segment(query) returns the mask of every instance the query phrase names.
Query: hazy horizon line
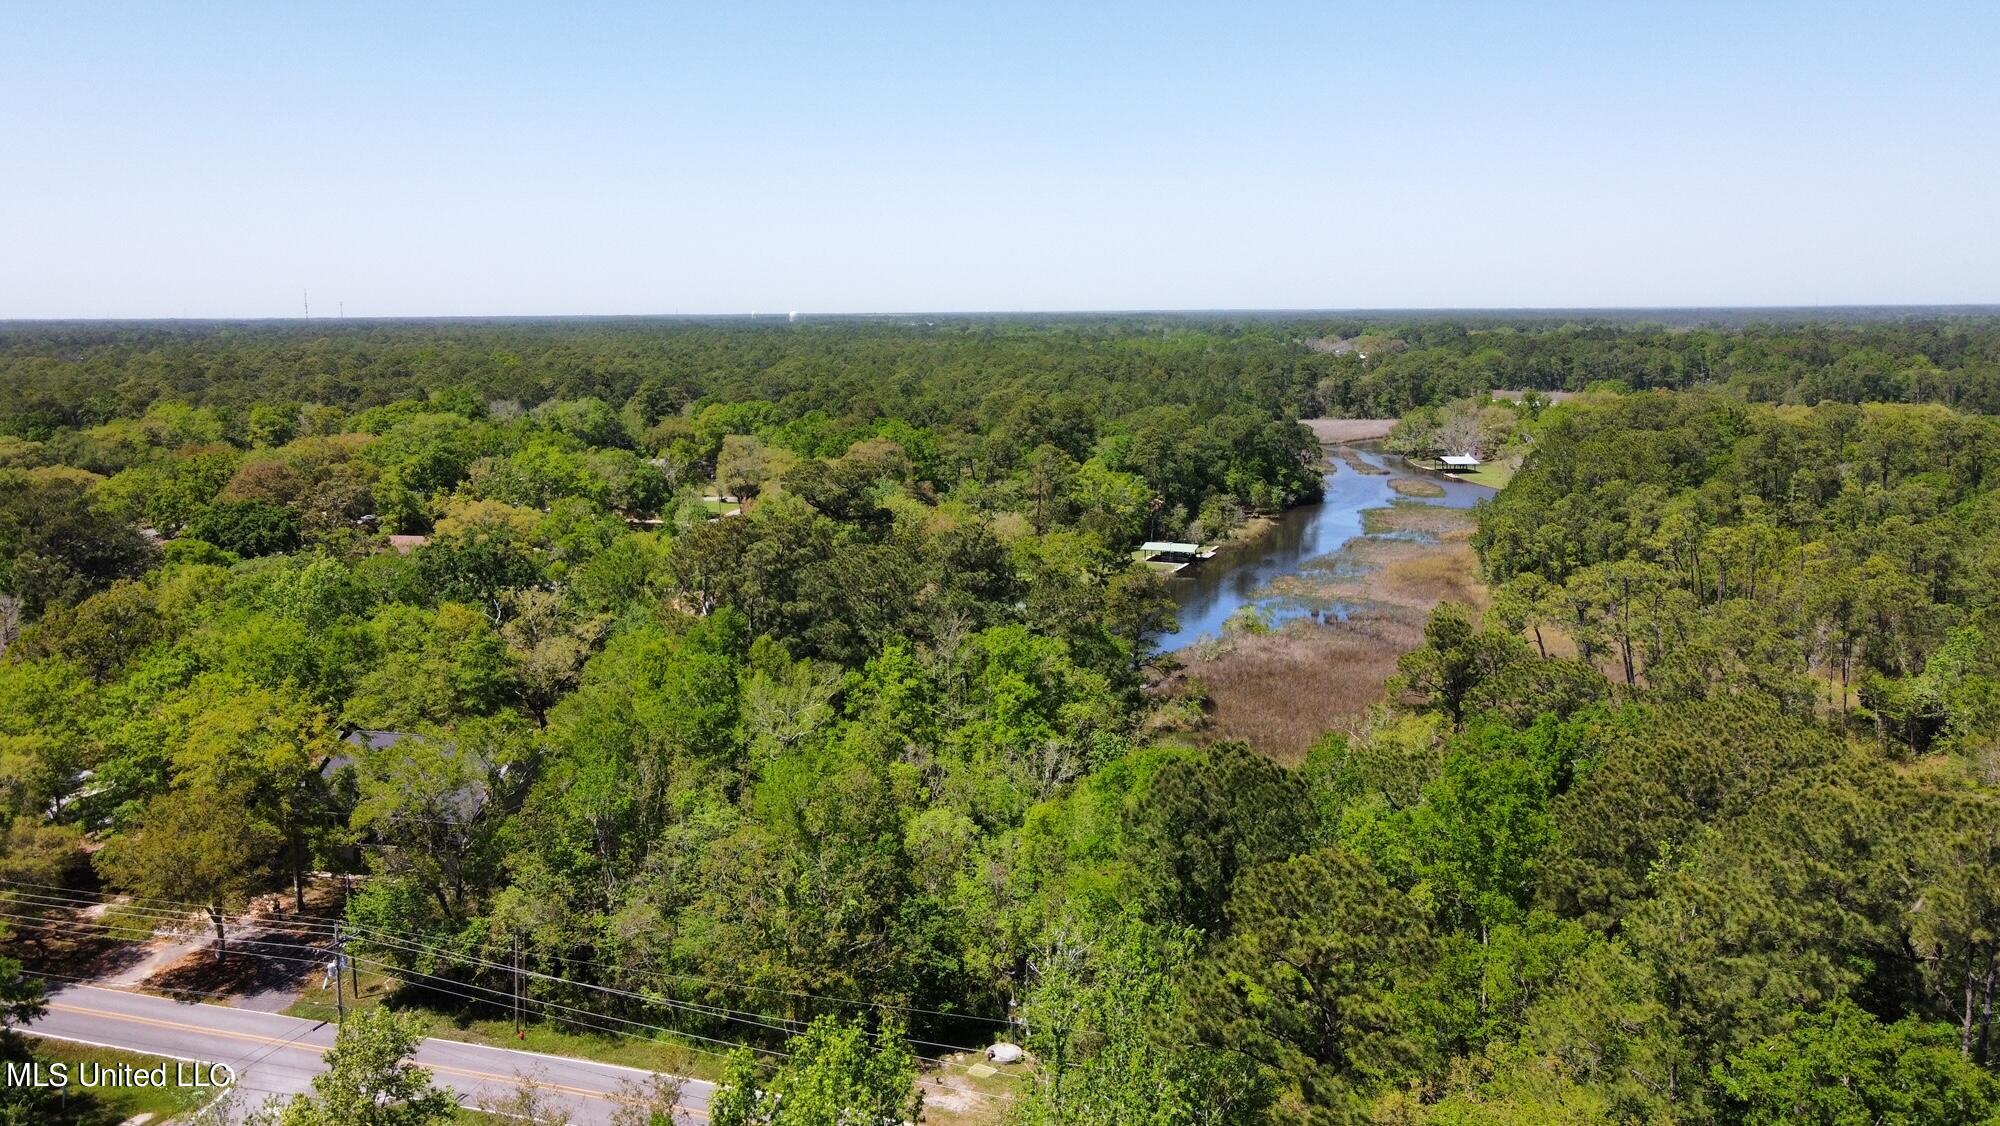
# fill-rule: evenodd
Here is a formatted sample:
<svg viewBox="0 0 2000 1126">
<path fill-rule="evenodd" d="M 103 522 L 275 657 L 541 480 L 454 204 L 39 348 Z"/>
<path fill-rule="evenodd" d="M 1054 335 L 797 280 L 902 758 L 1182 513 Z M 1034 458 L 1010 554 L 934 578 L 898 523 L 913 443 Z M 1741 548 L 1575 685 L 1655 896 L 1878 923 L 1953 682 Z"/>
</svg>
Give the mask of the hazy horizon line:
<svg viewBox="0 0 2000 1126">
<path fill-rule="evenodd" d="M 2000 301 L 1990 302 L 1866 302 L 1766 304 L 1553 305 L 1484 306 L 1462 305 L 1338 307 L 1116 307 L 1077 309 L 925 309 L 840 312 L 801 310 L 605 313 L 424 313 L 267 316 L 231 314 L 166 316 L 0 316 L 0 326 L 47 324 L 191 324 L 222 323 L 289 325 L 343 323 L 445 321 L 684 320 L 778 320 L 783 321 L 912 318 L 1046 318 L 1163 316 L 1356 317 L 1428 315 L 1543 316 L 1568 314 L 1601 315 L 1720 313 L 1890 313 L 1911 312 L 2000 314 Z"/>
</svg>

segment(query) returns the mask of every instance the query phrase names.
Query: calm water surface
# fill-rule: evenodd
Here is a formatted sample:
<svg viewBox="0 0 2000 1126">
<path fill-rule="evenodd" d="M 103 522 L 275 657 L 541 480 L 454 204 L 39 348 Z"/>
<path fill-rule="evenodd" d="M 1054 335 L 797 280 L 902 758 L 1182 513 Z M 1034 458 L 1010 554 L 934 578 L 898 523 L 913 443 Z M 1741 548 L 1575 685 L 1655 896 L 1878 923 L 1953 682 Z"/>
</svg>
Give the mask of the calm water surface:
<svg viewBox="0 0 2000 1126">
<path fill-rule="evenodd" d="M 1362 511 L 1402 501 L 1465 508 L 1493 495 L 1495 490 L 1410 468 L 1399 458 L 1374 449 L 1356 446 L 1359 457 L 1389 474 L 1364 474 L 1336 461 L 1336 470 L 1325 477 L 1325 497 L 1322 503 L 1293 508 L 1258 542 L 1221 553 L 1190 577 L 1170 579 L 1169 586 L 1179 606 L 1180 630 L 1161 639 L 1161 647 L 1168 652 L 1221 633 L 1224 622 L 1245 605 L 1257 605 L 1274 624 L 1305 615 L 1319 608 L 1273 595 L 1265 588 L 1274 579 L 1302 571 L 1311 562 L 1324 560 L 1364 533 Z M 1389 482 L 1398 477 L 1421 477 L 1441 485 L 1447 491 L 1442 498 L 1405 498 L 1391 490 Z M 1346 616 L 1337 606 L 1332 612 Z"/>
</svg>

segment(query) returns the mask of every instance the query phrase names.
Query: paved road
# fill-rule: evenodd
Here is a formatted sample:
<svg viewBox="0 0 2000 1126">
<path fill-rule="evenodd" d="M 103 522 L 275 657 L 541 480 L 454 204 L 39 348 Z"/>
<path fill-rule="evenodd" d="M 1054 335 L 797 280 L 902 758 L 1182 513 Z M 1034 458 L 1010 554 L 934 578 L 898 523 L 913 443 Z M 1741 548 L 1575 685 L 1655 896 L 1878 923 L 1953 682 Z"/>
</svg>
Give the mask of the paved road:
<svg viewBox="0 0 2000 1126">
<path fill-rule="evenodd" d="M 21 1030 L 31 1034 L 193 1061 L 226 1063 L 236 1070 L 243 1104 L 254 1108 L 272 1094 L 287 1095 L 308 1089 L 336 1035 L 333 1024 L 270 1013 L 178 1001 L 151 995 L 86 986 L 69 986 L 50 993 L 47 1014 Z M 515 1088 L 518 1074 L 535 1073 L 544 1090 L 566 1102 L 578 1123 L 606 1123 L 615 1105 L 613 1094 L 622 1084 L 645 1081 L 650 1074 L 639 1069 L 433 1038 L 423 1041 L 413 1058 L 433 1072 L 436 1082 L 457 1092 L 466 1106 L 482 1107 Z M 703 1123 L 713 1084 L 689 1078 L 682 1086 L 681 1105 L 685 1121 Z"/>
</svg>

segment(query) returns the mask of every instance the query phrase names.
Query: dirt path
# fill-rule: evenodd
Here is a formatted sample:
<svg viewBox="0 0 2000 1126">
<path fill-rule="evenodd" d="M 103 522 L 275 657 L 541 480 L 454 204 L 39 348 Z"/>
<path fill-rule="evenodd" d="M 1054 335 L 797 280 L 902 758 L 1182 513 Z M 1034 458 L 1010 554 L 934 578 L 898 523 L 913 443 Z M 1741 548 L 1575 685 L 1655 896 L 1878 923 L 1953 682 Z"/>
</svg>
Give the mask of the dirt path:
<svg viewBox="0 0 2000 1126">
<path fill-rule="evenodd" d="M 284 910 L 285 896 L 265 897 L 249 911 L 229 919 L 224 957 L 215 957 L 213 930 L 206 917 L 198 913 L 171 919 L 162 914 L 132 913 L 121 901 L 102 902 L 78 909 L 48 911 L 39 921 L 22 929 L 23 959 L 33 971 L 55 975 L 55 979 L 116 989 L 139 990 L 269 1012 L 281 1011 L 297 1001 L 308 981 L 321 972 L 330 955 L 327 922 L 337 917 L 337 898 L 331 891 L 315 891 L 309 914 Z"/>
<path fill-rule="evenodd" d="M 98 979 L 90 983 L 113 988 L 122 988 L 139 986 L 158 973 L 195 954 L 206 951 L 213 938 L 168 938 L 162 937 L 145 944 L 143 957 L 107 976 Z"/>
</svg>

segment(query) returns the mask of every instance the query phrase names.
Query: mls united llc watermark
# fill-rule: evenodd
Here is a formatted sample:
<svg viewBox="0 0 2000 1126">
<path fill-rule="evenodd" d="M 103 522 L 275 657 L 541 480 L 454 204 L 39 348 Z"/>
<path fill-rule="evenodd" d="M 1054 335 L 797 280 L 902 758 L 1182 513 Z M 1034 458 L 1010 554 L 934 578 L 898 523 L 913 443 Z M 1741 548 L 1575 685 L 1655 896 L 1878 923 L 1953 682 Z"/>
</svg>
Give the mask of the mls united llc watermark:
<svg viewBox="0 0 2000 1126">
<path fill-rule="evenodd" d="M 34 1061 L 5 1063 L 5 1083 L 11 1087 L 64 1088 L 113 1088 L 224 1087 L 235 1083 L 235 1072 L 228 1063 L 201 1061 L 164 1061 L 151 1067 L 124 1063 L 109 1064 L 86 1060 L 79 1063 Z"/>
</svg>

